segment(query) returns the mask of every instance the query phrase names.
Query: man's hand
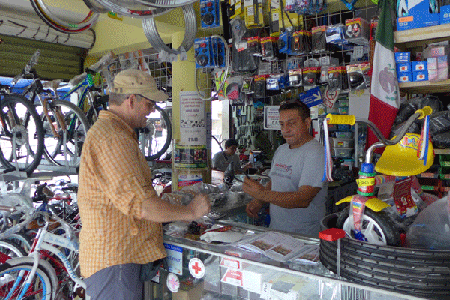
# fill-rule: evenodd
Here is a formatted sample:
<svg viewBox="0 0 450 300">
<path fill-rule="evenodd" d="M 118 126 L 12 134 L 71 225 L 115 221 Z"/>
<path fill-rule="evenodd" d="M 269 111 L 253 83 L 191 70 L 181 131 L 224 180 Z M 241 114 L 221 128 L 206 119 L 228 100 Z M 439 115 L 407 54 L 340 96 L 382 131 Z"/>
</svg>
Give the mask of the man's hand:
<svg viewBox="0 0 450 300">
<path fill-rule="evenodd" d="M 210 198 L 205 194 L 199 194 L 194 197 L 194 198 L 188 205 L 188 209 L 192 212 L 193 216 L 193 220 L 195 220 L 205 215 L 210 212 L 211 206 Z"/>
<path fill-rule="evenodd" d="M 252 218 L 257 218 L 257 216 L 263 205 L 263 204 L 261 201 L 254 199 L 249 203 L 247 204 L 246 211 L 247 215 Z"/>
<path fill-rule="evenodd" d="M 260 200 L 262 200 L 266 190 L 266 187 L 265 187 L 256 181 L 246 177 L 244 180 L 242 187 L 244 192 L 248 194 L 254 198 Z"/>
</svg>

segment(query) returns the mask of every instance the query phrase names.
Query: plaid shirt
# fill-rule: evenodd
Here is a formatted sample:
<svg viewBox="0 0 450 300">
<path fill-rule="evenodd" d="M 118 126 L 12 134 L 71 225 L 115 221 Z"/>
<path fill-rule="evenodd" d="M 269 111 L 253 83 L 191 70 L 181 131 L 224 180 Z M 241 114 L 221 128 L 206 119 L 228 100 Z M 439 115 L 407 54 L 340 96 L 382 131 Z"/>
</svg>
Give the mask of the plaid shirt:
<svg viewBox="0 0 450 300">
<path fill-rule="evenodd" d="M 88 132 L 83 148 L 79 177 L 78 203 L 82 222 L 82 229 L 80 235 L 80 261 L 81 273 L 85 278 L 89 277 L 99 270 L 115 265 L 130 263 L 144 264 L 165 257 L 166 253 L 163 244 L 161 224 L 144 220 L 140 220 L 135 216 L 141 216 L 142 201 L 150 201 L 156 194 L 152 186 L 151 171 L 144 157 L 139 149 L 136 135 L 133 129 L 112 112 L 101 111 L 98 119 Z"/>
</svg>

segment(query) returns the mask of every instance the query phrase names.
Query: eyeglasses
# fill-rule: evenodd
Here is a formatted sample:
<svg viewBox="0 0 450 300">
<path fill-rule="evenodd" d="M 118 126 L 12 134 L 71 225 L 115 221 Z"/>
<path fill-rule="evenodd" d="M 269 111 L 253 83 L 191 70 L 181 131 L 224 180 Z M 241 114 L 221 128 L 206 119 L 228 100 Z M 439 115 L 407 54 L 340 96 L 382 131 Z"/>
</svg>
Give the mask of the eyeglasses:
<svg viewBox="0 0 450 300">
<path fill-rule="evenodd" d="M 140 94 L 136 94 L 139 96 L 143 99 L 147 101 L 153 105 L 151 106 L 156 106 L 156 101 L 150 99 Z"/>
</svg>

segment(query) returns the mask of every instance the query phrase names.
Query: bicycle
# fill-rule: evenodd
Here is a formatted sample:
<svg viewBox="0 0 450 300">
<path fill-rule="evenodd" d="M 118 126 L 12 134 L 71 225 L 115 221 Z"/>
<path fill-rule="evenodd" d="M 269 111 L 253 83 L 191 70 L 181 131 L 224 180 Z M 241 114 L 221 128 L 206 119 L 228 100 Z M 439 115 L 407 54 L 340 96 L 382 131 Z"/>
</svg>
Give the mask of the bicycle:
<svg viewBox="0 0 450 300">
<path fill-rule="evenodd" d="M 26 173 L 30 176 L 39 164 L 43 153 L 44 143 L 44 138 L 42 122 L 33 104 L 28 99 L 21 95 L 9 93 L 9 89 L 2 88 L 0 95 L 0 124 L 1 128 L 0 135 L 0 162 L 6 170 L 15 170 Z M 27 74 L 37 62 L 39 52 L 37 51 L 32 57 L 23 70 L 22 74 Z M 13 80 L 13 85 L 19 80 L 20 76 L 16 76 Z"/>
<path fill-rule="evenodd" d="M 72 297 L 74 292 L 78 295 L 83 295 L 79 288 L 85 289 L 85 284 L 80 276 L 76 274 L 77 265 L 78 242 L 76 238 L 75 233 L 71 227 L 61 219 L 56 218 L 57 222 L 61 224 L 65 234 L 63 235 L 57 235 L 52 233 L 47 230 L 49 226 L 49 218 L 47 214 L 45 224 L 38 232 L 30 253 L 28 257 L 19 257 L 6 260 L 0 267 L 0 296 L 5 297 L 4 299 L 24 299 L 24 297 L 34 296 L 42 300 L 61 299 Z M 59 279 L 55 267 L 43 259 L 42 254 L 46 252 L 54 257 L 62 264 L 63 268 L 59 268 L 60 277 Z"/>
</svg>

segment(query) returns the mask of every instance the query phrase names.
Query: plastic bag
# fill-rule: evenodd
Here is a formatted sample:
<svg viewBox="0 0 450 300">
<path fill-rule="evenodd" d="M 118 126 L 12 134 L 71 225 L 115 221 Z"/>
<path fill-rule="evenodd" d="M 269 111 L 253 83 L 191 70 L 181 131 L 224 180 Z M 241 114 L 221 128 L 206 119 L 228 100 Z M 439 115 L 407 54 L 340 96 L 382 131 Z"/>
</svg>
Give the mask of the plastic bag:
<svg viewBox="0 0 450 300">
<path fill-rule="evenodd" d="M 431 115 L 430 120 L 430 134 L 433 136 L 438 133 L 440 133 L 448 131 L 450 127 L 450 117 L 448 113 L 443 113 L 436 116 Z"/>
<path fill-rule="evenodd" d="M 440 149 L 446 148 L 450 148 L 450 132 L 442 132 L 444 133 L 439 133 L 432 136 L 432 141 L 434 149 L 435 148 L 442 148 Z"/>
<path fill-rule="evenodd" d="M 436 201 L 423 210 L 417 217 L 406 233 L 406 245 L 409 247 L 436 250 L 446 250 L 450 249 L 450 224 L 449 203 L 447 197 L 445 197 Z"/>
</svg>

